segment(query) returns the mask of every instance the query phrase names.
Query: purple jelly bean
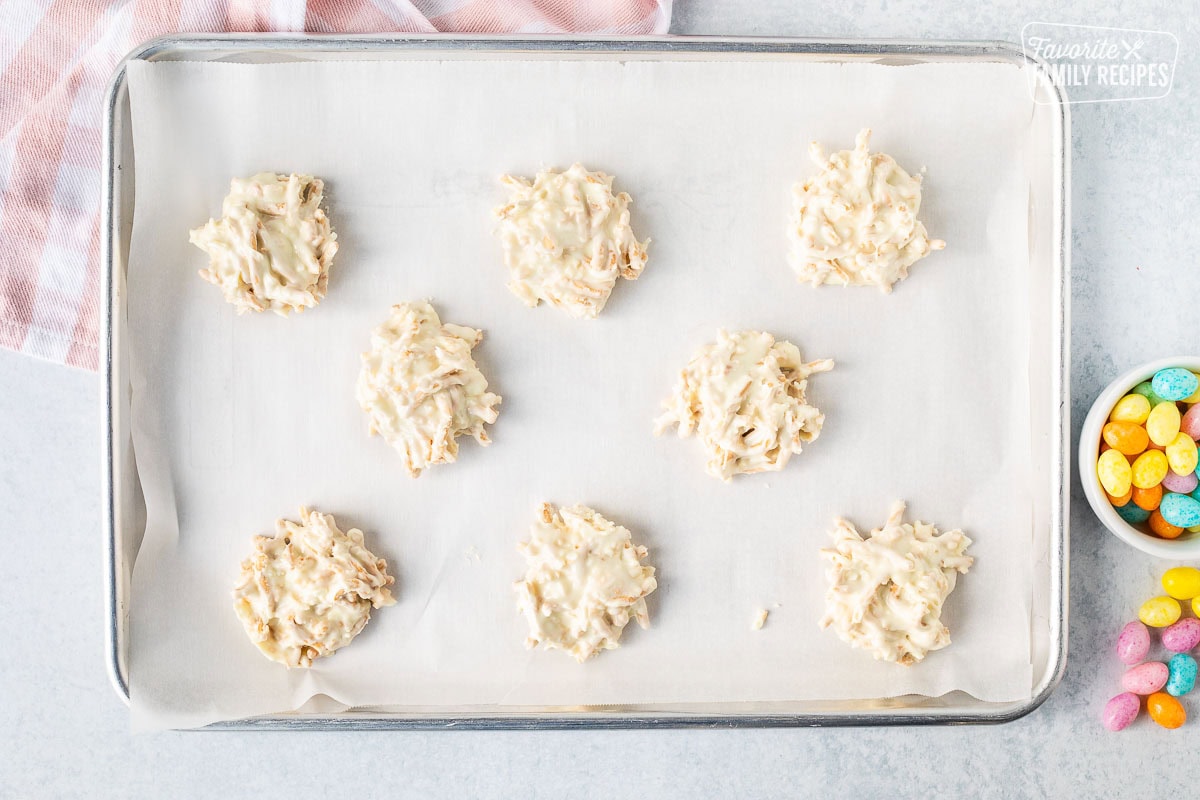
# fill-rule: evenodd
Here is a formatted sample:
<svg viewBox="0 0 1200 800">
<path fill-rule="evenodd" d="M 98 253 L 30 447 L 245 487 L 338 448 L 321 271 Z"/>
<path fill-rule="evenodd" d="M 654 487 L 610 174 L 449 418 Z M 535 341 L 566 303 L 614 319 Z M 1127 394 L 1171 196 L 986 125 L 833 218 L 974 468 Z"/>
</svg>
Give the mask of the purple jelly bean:
<svg viewBox="0 0 1200 800">
<path fill-rule="evenodd" d="M 1119 660 L 1126 665 L 1134 665 L 1144 660 L 1149 651 L 1151 640 L 1149 630 L 1142 622 L 1136 620 L 1127 624 L 1120 633 L 1117 644 L 1117 655 Z"/>
<path fill-rule="evenodd" d="M 1146 662 L 1131 668 L 1125 672 L 1121 679 L 1121 687 L 1127 692 L 1145 696 L 1161 690 L 1166 684 L 1169 677 L 1169 670 L 1168 665 L 1160 662 Z"/>
<path fill-rule="evenodd" d="M 1200 644 L 1200 619 L 1192 618 L 1185 618 L 1164 629 L 1161 633 L 1161 640 L 1164 647 L 1171 652 L 1178 653 L 1188 652 Z"/>
<path fill-rule="evenodd" d="M 1109 700 L 1105 707 L 1103 715 L 1103 724 L 1110 731 L 1116 732 L 1124 729 L 1137 718 L 1141 705 L 1140 698 L 1134 694 L 1126 692 L 1116 696 Z"/>
<path fill-rule="evenodd" d="M 1162 482 L 1163 488 L 1170 492 L 1185 494 L 1189 494 L 1195 490 L 1200 483 L 1200 479 L 1195 472 L 1180 476 L 1174 472 L 1169 470 Z"/>
</svg>

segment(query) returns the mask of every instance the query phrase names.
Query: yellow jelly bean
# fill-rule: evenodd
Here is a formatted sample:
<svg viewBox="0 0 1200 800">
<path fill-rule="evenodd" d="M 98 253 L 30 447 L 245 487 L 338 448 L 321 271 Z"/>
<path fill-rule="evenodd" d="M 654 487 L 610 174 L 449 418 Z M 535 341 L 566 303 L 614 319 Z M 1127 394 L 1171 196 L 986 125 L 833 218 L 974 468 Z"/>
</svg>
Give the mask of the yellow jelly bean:
<svg viewBox="0 0 1200 800">
<path fill-rule="evenodd" d="M 1145 396 L 1138 394 L 1129 394 L 1119 400 L 1114 407 L 1108 420 L 1116 422 L 1129 422 L 1141 426 L 1146 420 L 1151 410 L 1150 402 Z"/>
<path fill-rule="evenodd" d="M 1169 468 L 1168 460 L 1163 451 L 1155 450 L 1149 450 L 1142 454 L 1133 462 L 1131 470 L 1132 474 L 1132 485 L 1138 488 L 1148 489 L 1161 483 Z"/>
<path fill-rule="evenodd" d="M 1200 618 L 1200 596 L 1192 599 L 1191 603 L 1193 614 Z"/>
<path fill-rule="evenodd" d="M 1145 425 L 1150 441 L 1162 447 L 1172 443 L 1180 431 L 1181 415 L 1174 402 L 1165 401 L 1153 407 L 1146 421 Z"/>
<path fill-rule="evenodd" d="M 1185 433 L 1179 432 L 1171 444 L 1165 446 L 1165 453 L 1171 470 L 1178 475 L 1185 476 L 1196 471 L 1198 463 L 1198 453 L 1196 443 Z"/>
<path fill-rule="evenodd" d="M 1145 624 L 1152 627 L 1162 628 L 1173 624 L 1181 618 L 1182 610 L 1179 601 L 1174 598 L 1166 596 L 1151 598 L 1142 605 L 1138 615 L 1140 620 Z"/>
<path fill-rule="evenodd" d="M 1100 454 L 1097 464 L 1097 475 L 1106 492 L 1110 495 L 1116 497 L 1123 496 L 1130 491 L 1132 479 L 1132 469 L 1127 459 L 1117 450 L 1108 450 Z"/>
<path fill-rule="evenodd" d="M 1179 600 L 1186 600 L 1200 597 L 1200 570 L 1192 567 L 1176 567 L 1168 570 L 1164 573 L 1161 580 L 1164 589 L 1169 596 Z"/>
</svg>

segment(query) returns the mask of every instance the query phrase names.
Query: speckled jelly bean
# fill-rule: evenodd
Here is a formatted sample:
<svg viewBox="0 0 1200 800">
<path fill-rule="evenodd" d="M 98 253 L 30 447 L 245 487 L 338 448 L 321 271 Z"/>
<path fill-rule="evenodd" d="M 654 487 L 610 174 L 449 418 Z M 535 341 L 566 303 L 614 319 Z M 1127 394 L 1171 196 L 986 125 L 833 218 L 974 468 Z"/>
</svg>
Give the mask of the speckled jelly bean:
<svg viewBox="0 0 1200 800">
<path fill-rule="evenodd" d="M 1168 460 L 1162 451 L 1154 450 L 1148 450 L 1137 457 L 1131 466 L 1131 479 L 1132 485 L 1141 488 L 1148 488 L 1159 485 L 1169 470 Z"/>
<path fill-rule="evenodd" d="M 1174 401 L 1183 400 L 1196 392 L 1200 383 L 1195 375 L 1183 368 L 1166 368 L 1158 371 L 1151 380 L 1151 388 L 1157 395 L 1165 400 Z"/>
<path fill-rule="evenodd" d="M 1181 528 L 1185 528 L 1200 525 L 1200 500 L 1195 499 L 1190 496 L 1176 493 L 1167 493 L 1162 499 L 1158 511 L 1167 522 Z"/>
<path fill-rule="evenodd" d="M 1184 475 L 1180 475 L 1170 470 L 1163 480 L 1162 484 L 1163 490 L 1184 494 L 1189 494 L 1194 491 L 1200 484 L 1200 477 L 1195 472 Z"/>
<path fill-rule="evenodd" d="M 1116 422 L 1127 422 L 1137 425 L 1142 425 L 1146 420 L 1152 407 L 1150 402 L 1145 396 L 1138 394 L 1129 394 L 1119 400 L 1115 405 L 1108 420 Z"/>
<path fill-rule="evenodd" d="M 1137 525 L 1148 521 L 1152 512 L 1147 511 L 1131 503 L 1128 504 L 1115 508 L 1118 515 L 1126 522 L 1132 525 Z"/>
<path fill-rule="evenodd" d="M 1131 391 L 1131 393 L 1141 395 L 1146 397 L 1152 408 L 1165 400 L 1154 392 L 1150 381 L 1146 381 L 1138 384 Z"/>
<path fill-rule="evenodd" d="M 1193 371 L 1193 375 L 1197 378 L 1197 390 L 1191 395 L 1183 399 L 1182 402 L 1190 404 L 1200 403 L 1200 374 Z"/>
<path fill-rule="evenodd" d="M 1180 702 L 1175 698 L 1165 693 L 1160 692 L 1151 695 L 1147 701 L 1147 709 L 1153 721 L 1165 728 L 1174 729 L 1181 727 L 1186 721 L 1186 711 Z"/>
<path fill-rule="evenodd" d="M 1156 509 L 1150 515 L 1147 522 L 1152 532 L 1164 539 L 1174 539 L 1179 537 L 1185 529 L 1171 524 L 1162 517 L 1160 510 Z"/>
<path fill-rule="evenodd" d="M 1195 440 L 1200 440 L 1200 404 L 1195 404 L 1181 417 L 1181 432 L 1185 433 Z"/>
<path fill-rule="evenodd" d="M 1162 447 L 1172 443 L 1180 431 L 1181 421 L 1181 415 L 1175 403 L 1165 401 L 1153 407 L 1146 421 L 1145 425 L 1150 441 Z"/>
<path fill-rule="evenodd" d="M 1180 566 L 1166 570 L 1160 580 L 1167 595 L 1180 600 L 1185 600 L 1200 597 L 1200 569 L 1186 566 Z"/>
<path fill-rule="evenodd" d="M 1180 475 L 1194 474 L 1198 464 L 1198 454 L 1196 442 L 1185 433 L 1180 432 L 1172 442 L 1163 449 L 1165 453 L 1171 471 Z"/>
<path fill-rule="evenodd" d="M 1186 695 L 1194 689 L 1197 677 L 1198 668 L 1197 661 L 1192 656 L 1185 653 L 1177 653 L 1167 663 L 1169 675 L 1166 684 L 1167 693 L 1175 697 Z"/>
<path fill-rule="evenodd" d="M 1102 436 L 1105 443 L 1115 450 L 1129 456 L 1137 456 L 1146 450 L 1149 444 L 1149 437 L 1145 428 L 1132 422 L 1117 421 L 1106 423 L 1102 429 Z"/>
<path fill-rule="evenodd" d="M 1100 454 L 1097 464 L 1097 475 L 1105 491 L 1114 496 L 1121 496 L 1130 490 L 1132 479 L 1132 469 L 1130 464 L 1123 454 L 1115 450 L 1109 450 Z"/>
<path fill-rule="evenodd" d="M 1121 686 L 1123 690 L 1139 695 L 1146 696 L 1162 690 L 1167 684 L 1169 677 L 1168 665 L 1160 662 L 1146 662 L 1131 668 L 1124 673 L 1121 679 Z"/>
<path fill-rule="evenodd" d="M 1139 620 L 1151 627 L 1164 628 L 1175 623 L 1181 617 L 1182 609 L 1178 600 L 1167 596 L 1159 596 L 1146 601 L 1141 607 L 1138 614 Z"/>
<path fill-rule="evenodd" d="M 1140 698 L 1134 694 L 1127 691 L 1110 699 L 1106 704 L 1103 715 L 1103 724 L 1107 730 L 1115 732 L 1122 730 L 1132 723 L 1138 715 L 1141 707 Z"/>
<path fill-rule="evenodd" d="M 1182 653 L 1189 652 L 1200 643 L 1200 620 L 1190 617 L 1181 619 L 1175 623 L 1163 629 L 1161 639 L 1164 648 L 1175 653 Z"/>
<path fill-rule="evenodd" d="M 1131 490 L 1130 499 L 1138 506 L 1147 511 L 1152 511 L 1158 508 L 1161 502 L 1163 495 L 1162 485 L 1156 485 L 1146 489 L 1135 487 Z"/>
<path fill-rule="evenodd" d="M 1151 643 L 1151 637 L 1148 629 L 1141 621 L 1131 621 L 1124 626 L 1118 637 L 1116 649 L 1118 658 L 1123 664 L 1134 665 L 1144 660 L 1148 653 Z"/>
</svg>

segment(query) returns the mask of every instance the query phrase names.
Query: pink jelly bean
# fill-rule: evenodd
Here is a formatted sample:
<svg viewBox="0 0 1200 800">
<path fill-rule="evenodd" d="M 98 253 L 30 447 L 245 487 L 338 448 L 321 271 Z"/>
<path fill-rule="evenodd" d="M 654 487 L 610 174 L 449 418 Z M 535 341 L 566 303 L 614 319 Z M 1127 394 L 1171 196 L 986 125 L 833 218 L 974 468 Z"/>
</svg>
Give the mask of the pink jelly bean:
<svg viewBox="0 0 1200 800">
<path fill-rule="evenodd" d="M 1185 433 L 1194 440 L 1200 439 L 1200 402 L 1191 406 L 1181 419 L 1181 431 Z"/>
<path fill-rule="evenodd" d="M 1164 629 L 1161 633 L 1162 644 L 1169 651 L 1177 653 L 1188 652 L 1200 644 L 1200 619 L 1192 618 L 1185 618 Z"/>
<path fill-rule="evenodd" d="M 1103 715 L 1103 724 L 1110 731 L 1116 732 L 1124 729 L 1136 719 L 1141 708 L 1140 698 L 1134 694 L 1126 692 L 1116 696 L 1109 700 L 1105 707 Z"/>
<path fill-rule="evenodd" d="M 1181 494 L 1189 494 L 1197 488 L 1200 484 L 1200 480 L 1195 472 L 1189 473 L 1181 476 L 1169 470 L 1167 474 L 1162 481 L 1162 485 L 1165 490 Z"/>
<path fill-rule="evenodd" d="M 1117 655 L 1119 660 L 1126 665 L 1134 665 L 1144 660 L 1149 651 L 1151 640 L 1148 628 L 1142 623 L 1136 620 L 1127 624 L 1120 633 L 1117 644 Z"/>
<path fill-rule="evenodd" d="M 1146 662 L 1131 668 L 1125 672 L 1121 679 L 1121 685 L 1124 690 L 1139 695 L 1149 695 L 1161 690 L 1165 686 L 1169 676 L 1169 670 L 1166 664 L 1159 662 Z"/>
</svg>

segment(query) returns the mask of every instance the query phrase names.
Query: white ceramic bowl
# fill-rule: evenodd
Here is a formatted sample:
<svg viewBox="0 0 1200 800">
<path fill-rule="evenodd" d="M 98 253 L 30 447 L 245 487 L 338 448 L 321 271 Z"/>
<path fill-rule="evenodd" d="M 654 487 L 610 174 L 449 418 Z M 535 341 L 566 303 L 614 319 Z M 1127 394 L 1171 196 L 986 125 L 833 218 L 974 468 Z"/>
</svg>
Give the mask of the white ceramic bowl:
<svg viewBox="0 0 1200 800">
<path fill-rule="evenodd" d="M 1176 560 L 1200 560 L 1200 534 L 1184 532 L 1179 538 L 1173 540 L 1163 539 L 1140 530 L 1124 521 L 1109 502 L 1097 476 L 1096 465 L 1102 429 L 1117 401 L 1140 383 L 1148 380 L 1159 370 L 1170 367 L 1181 367 L 1200 373 L 1200 356 L 1176 356 L 1147 363 L 1126 372 L 1110 383 L 1094 402 L 1086 418 L 1082 429 L 1077 458 L 1080 476 L 1086 497 L 1093 510 L 1109 531 L 1126 543 L 1146 553 L 1160 558 Z"/>
</svg>

